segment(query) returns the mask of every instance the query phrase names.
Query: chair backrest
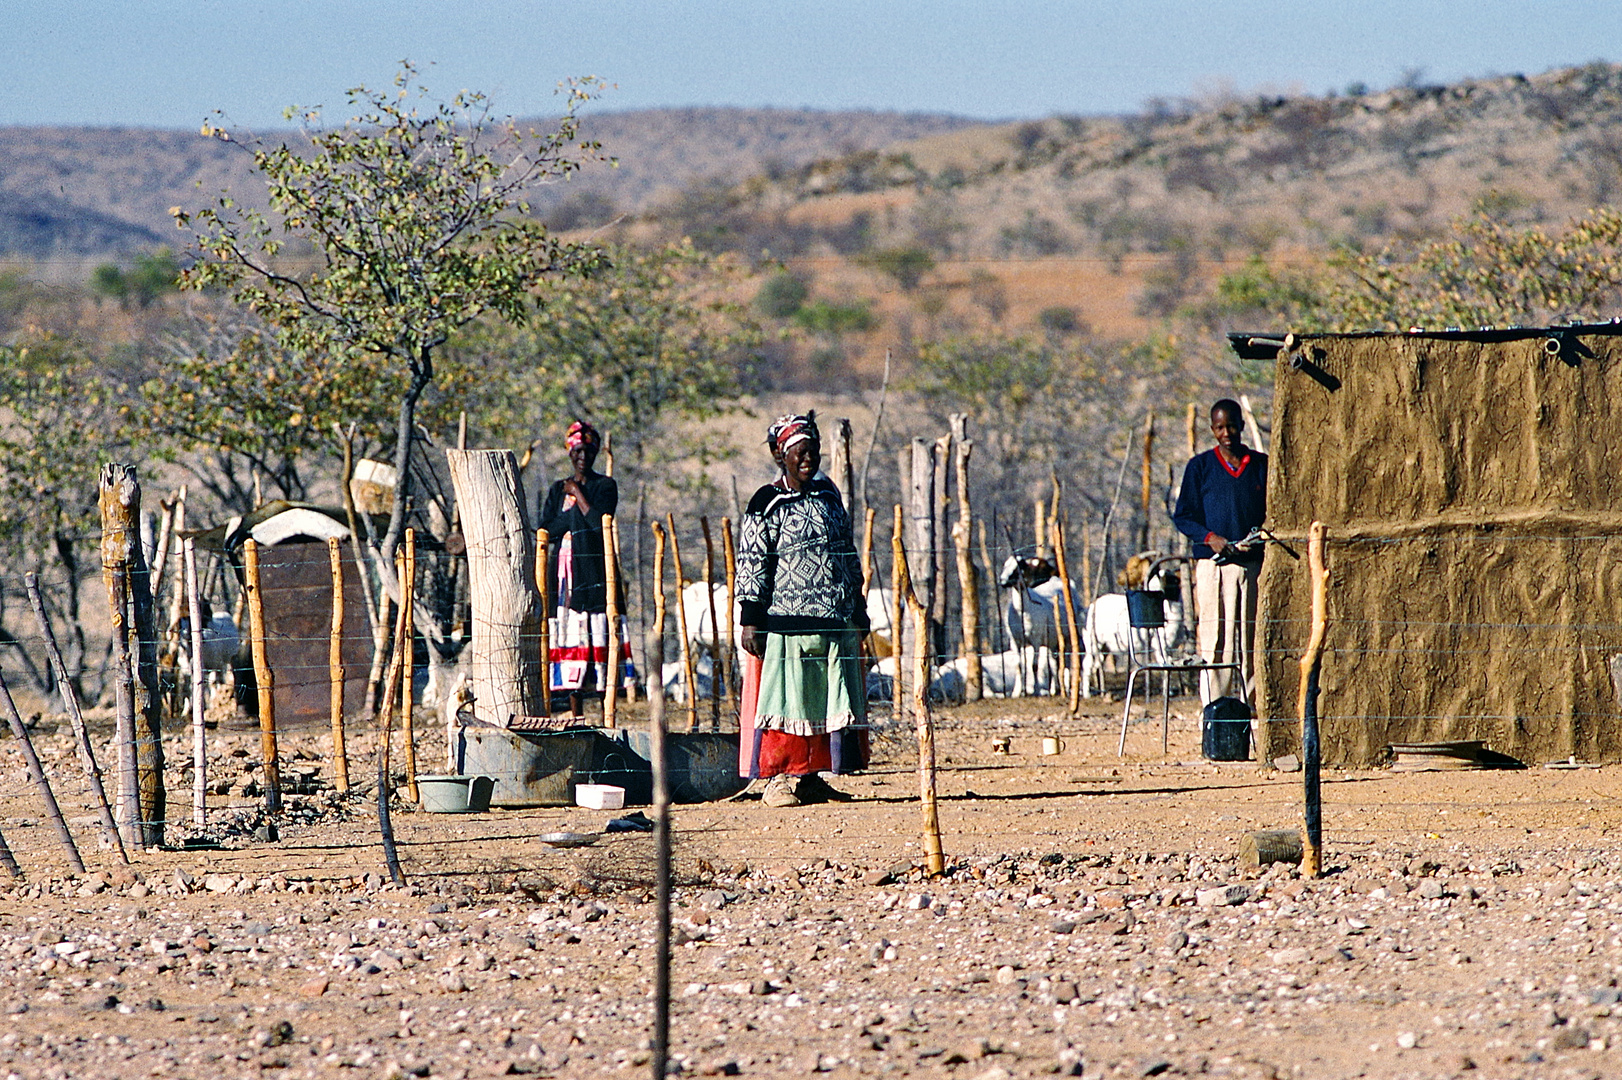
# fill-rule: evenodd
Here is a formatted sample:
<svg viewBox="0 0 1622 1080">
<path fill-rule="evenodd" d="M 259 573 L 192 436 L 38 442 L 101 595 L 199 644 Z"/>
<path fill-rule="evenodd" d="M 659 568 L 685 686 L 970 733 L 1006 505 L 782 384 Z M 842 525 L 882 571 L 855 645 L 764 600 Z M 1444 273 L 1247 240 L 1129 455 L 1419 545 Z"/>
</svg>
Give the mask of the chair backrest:
<svg viewBox="0 0 1622 1080">
<path fill-rule="evenodd" d="M 1159 629 L 1165 625 L 1164 596 L 1161 592 L 1144 590 L 1128 590 L 1126 594 L 1129 625 L 1134 629 Z"/>
</svg>

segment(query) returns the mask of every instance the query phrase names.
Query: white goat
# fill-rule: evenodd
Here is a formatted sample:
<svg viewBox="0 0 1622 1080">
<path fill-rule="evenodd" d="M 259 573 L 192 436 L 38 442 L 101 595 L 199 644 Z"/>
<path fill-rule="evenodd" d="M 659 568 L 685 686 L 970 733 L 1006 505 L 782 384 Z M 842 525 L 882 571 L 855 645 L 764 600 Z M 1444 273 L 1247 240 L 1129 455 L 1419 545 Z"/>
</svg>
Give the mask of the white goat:
<svg viewBox="0 0 1622 1080">
<path fill-rule="evenodd" d="M 1059 685 L 1053 674 L 1056 670 L 1055 658 L 1060 646 L 1058 620 L 1063 617 L 1064 584 L 1049 560 L 1029 556 L 1022 558 L 1009 556 L 998 575 L 998 584 L 1011 592 L 1003 611 L 1005 626 L 1013 649 L 1020 657 L 1016 680 L 1009 696 L 1025 696 L 1056 692 Z"/>
</svg>

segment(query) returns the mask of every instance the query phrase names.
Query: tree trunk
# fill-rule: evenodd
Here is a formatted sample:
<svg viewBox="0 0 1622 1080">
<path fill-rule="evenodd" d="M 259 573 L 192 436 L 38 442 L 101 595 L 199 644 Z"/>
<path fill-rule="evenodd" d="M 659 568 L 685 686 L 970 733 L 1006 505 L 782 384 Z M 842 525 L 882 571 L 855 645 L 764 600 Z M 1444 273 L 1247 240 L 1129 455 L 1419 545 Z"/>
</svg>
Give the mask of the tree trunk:
<svg viewBox="0 0 1622 1080">
<path fill-rule="evenodd" d="M 835 421 L 830 456 L 830 476 L 839 489 L 848 513 L 854 521 L 856 514 L 856 493 L 854 489 L 854 473 L 851 442 L 852 436 L 850 421 L 844 417 Z"/>
<path fill-rule="evenodd" d="M 942 660 L 948 655 L 947 638 L 947 619 L 949 611 L 948 572 L 948 560 L 945 555 L 944 546 L 949 535 L 948 520 L 948 483 L 952 462 L 952 436 L 948 434 L 935 441 L 933 451 L 933 487 L 931 501 L 931 511 L 933 518 L 933 536 L 940 549 L 935 551 L 929 609 L 931 636 L 930 640 L 934 658 Z"/>
<path fill-rule="evenodd" d="M 978 569 L 975 565 L 971 548 L 972 511 L 968 478 L 968 469 L 974 443 L 967 438 L 966 414 L 952 414 L 951 421 L 956 446 L 955 465 L 959 514 L 951 532 L 955 547 L 961 597 L 962 654 L 965 658 L 965 701 L 980 701 L 983 694 L 983 676 L 979 630 L 980 616 Z"/>
<path fill-rule="evenodd" d="M 99 499 L 102 530 L 101 552 L 112 623 L 115 664 L 115 691 L 120 752 L 119 822 L 126 844 L 161 845 L 165 814 L 162 766 L 161 727 L 157 711 L 155 634 L 152 629 L 152 603 L 144 555 L 139 545 L 140 488 L 133 465 L 113 463 L 101 469 Z M 130 651 L 130 610 L 133 606 L 138 652 L 133 658 Z"/>
<path fill-rule="evenodd" d="M 534 578 L 535 562 L 533 539 L 525 513 L 516 458 L 511 450 L 446 450 L 467 548 L 472 619 L 470 676 L 478 718 L 506 728 L 515 716 L 534 716 L 542 713 L 542 672 L 538 654 L 541 612 Z"/>
<path fill-rule="evenodd" d="M 914 589 L 927 616 L 933 609 L 936 537 L 933 505 L 934 487 L 933 445 L 921 437 L 911 440 L 907 488 L 908 517 L 910 525 L 904 548 L 908 562 Z M 933 641 L 933 634 L 928 634 L 925 639 Z"/>
</svg>

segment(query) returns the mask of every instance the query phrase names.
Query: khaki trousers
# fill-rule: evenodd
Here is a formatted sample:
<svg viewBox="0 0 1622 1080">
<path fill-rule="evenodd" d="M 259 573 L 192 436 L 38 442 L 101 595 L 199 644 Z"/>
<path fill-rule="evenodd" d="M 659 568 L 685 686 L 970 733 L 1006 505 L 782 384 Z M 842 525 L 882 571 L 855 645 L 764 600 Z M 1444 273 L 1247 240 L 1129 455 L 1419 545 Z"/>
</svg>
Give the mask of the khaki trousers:
<svg viewBox="0 0 1622 1080">
<path fill-rule="evenodd" d="M 1197 616 L 1196 640 L 1200 657 L 1207 662 L 1239 662 L 1243 678 L 1236 681 L 1232 670 L 1209 670 L 1201 672 L 1201 699 L 1203 705 L 1223 696 L 1240 697 L 1254 708 L 1255 669 L 1254 658 L 1255 618 L 1259 568 L 1233 564 L 1218 565 L 1208 558 L 1195 562 L 1194 597 Z"/>
</svg>

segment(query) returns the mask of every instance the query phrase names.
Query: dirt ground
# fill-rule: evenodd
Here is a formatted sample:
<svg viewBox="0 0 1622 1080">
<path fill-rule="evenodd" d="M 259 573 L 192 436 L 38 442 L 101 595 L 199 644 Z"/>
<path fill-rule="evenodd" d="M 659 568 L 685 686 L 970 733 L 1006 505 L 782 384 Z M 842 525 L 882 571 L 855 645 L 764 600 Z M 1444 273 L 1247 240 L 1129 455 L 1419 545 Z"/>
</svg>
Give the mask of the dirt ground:
<svg viewBox="0 0 1622 1080">
<path fill-rule="evenodd" d="M 1622 858 L 1616 850 L 1622 768 L 1445 773 L 1331 772 L 1324 786 L 1328 875 L 1306 882 L 1291 869 L 1247 877 L 1235 858 L 1241 833 L 1298 822 L 1301 778 L 1248 763 L 1203 763 L 1193 722 L 1179 717 L 1162 757 L 1158 722 L 1134 723 L 1125 760 L 1115 754 L 1119 707 L 1101 703 L 1078 721 L 1042 700 L 947 709 L 939 715 L 941 817 L 950 869 L 945 879 L 923 880 L 915 743 L 896 728 L 879 738 L 872 772 L 835 781 L 854 801 L 777 810 L 752 801 L 680 806 L 672 1048 L 678 1065 L 695 1075 L 892 1075 L 994 1080 L 1035 1075 L 1293 1077 L 1590 1077 L 1622 1075 Z M 141 852 L 127 871 L 99 847 L 65 725 L 37 739 L 93 874 L 72 880 L 10 740 L 0 741 L 0 825 L 28 875 L 0 886 L 0 1077 L 645 1075 L 650 1030 L 654 916 L 650 837 L 616 833 L 575 852 L 546 849 L 534 837 L 555 830 L 598 831 L 609 813 L 544 808 L 464 817 L 395 810 L 409 886 L 386 886 L 367 796 L 292 795 L 274 842 L 258 838 L 256 801 L 240 794 L 259 750 L 251 731 L 213 731 L 211 779 L 229 781 L 231 793 L 210 798 L 216 849 Z M 330 777 L 320 736 L 290 734 L 282 742 L 292 767 Z M 176 821 L 190 800 L 179 736 L 167 748 Z M 1063 753 L 1040 756 L 1043 735 L 1063 737 Z"/>
</svg>

